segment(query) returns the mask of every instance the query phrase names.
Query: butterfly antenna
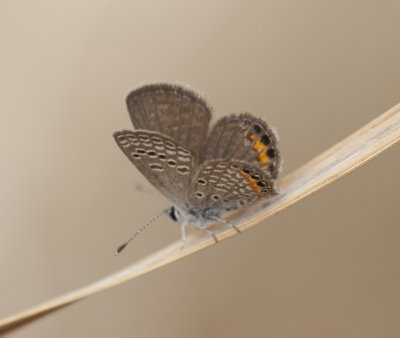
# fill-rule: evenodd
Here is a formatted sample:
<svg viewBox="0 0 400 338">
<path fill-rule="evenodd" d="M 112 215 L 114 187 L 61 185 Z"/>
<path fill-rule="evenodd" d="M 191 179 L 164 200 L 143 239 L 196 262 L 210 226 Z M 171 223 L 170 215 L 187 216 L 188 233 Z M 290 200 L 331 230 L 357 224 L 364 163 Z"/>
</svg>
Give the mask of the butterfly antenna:
<svg viewBox="0 0 400 338">
<path fill-rule="evenodd" d="M 149 221 L 137 230 L 129 239 L 129 240 L 124 243 L 118 247 L 114 254 L 116 256 L 121 253 L 121 251 L 125 249 L 125 247 L 151 224 L 154 222 L 161 216 L 165 213 L 167 213 L 172 209 L 168 209 L 164 210 L 159 214 L 155 216 Z"/>
</svg>

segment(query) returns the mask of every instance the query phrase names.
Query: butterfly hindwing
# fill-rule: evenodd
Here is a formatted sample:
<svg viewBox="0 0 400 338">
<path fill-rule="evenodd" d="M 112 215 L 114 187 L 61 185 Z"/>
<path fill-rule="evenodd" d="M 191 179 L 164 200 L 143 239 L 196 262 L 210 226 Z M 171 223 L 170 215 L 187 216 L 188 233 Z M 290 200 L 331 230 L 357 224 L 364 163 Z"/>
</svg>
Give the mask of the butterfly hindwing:
<svg viewBox="0 0 400 338">
<path fill-rule="evenodd" d="M 191 206 L 201 209 L 205 209 L 214 208 L 222 211 L 234 209 L 242 207 L 264 197 L 274 195 L 276 192 L 273 180 L 268 172 L 263 171 L 261 167 L 244 161 L 207 160 L 198 170 L 192 181 L 187 198 Z"/>
<path fill-rule="evenodd" d="M 250 114 L 245 113 L 238 115 L 231 115 L 221 118 L 212 129 L 207 140 L 205 155 L 206 160 L 216 159 L 231 160 L 241 160 L 262 167 L 263 171 L 269 172 L 272 178 L 276 178 L 279 172 L 280 166 L 280 155 L 276 146 L 277 142 L 277 137 L 272 129 L 262 120 L 255 117 Z"/>
</svg>

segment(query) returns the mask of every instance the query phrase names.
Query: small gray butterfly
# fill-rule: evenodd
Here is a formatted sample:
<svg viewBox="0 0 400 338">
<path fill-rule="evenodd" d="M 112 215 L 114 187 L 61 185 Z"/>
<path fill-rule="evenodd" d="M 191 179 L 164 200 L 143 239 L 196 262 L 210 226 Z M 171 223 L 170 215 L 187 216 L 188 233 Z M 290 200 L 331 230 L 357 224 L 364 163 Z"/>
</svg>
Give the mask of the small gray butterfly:
<svg viewBox="0 0 400 338">
<path fill-rule="evenodd" d="M 258 200 L 276 194 L 275 180 L 280 170 L 280 156 L 277 146 L 277 137 L 271 128 L 263 121 L 247 113 L 222 117 L 210 130 L 211 108 L 197 93 L 185 87 L 167 84 L 153 84 L 140 87 L 132 91 L 126 99 L 128 109 L 135 131 L 122 130 L 115 133 L 114 137 L 118 145 L 124 153 L 150 183 L 174 204 L 167 212 L 174 221 L 182 220 L 182 241 L 186 242 L 186 226 L 191 224 L 208 232 L 216 240 L 215 235 L 206 227 L 207 223 L 218 221 L 229 224 L 238 231 L 235 226 L 220 217 L 224 212 L 246 206 Z M 118 249 L 118 253 L 127 245 L 128 241 Z"/>
</svg>

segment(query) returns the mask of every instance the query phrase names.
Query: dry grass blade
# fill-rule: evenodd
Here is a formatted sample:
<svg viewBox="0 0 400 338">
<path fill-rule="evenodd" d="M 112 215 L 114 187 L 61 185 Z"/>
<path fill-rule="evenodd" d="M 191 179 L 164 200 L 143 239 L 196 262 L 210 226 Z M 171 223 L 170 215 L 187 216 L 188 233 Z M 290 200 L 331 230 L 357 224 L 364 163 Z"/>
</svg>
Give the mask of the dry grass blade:
<svg viewBox="0 0 400 338">
<path fill-rule="evenodd" d="M 279 195 L 267 202 L 259 203 L 243 210 L 238 211 L 229 215 L 228 219 L 235 219 L 238 228 L 243 231 L 248 229 L 301 200 L 311 194 L 325 187 L 351 172 L 391 147 L 400 140 L 400 103 L 347 138 L 281 180 L 279 184 L 281 191 Z M 198 238 L 195 233 L 192 237 L 188 238 L 188 245 L 184 250 L 180 250 L 180 241 L 173 244 L 159 251 L 121 271 L 87 286 L 54 299 L 28 310 L 0 321 L 0 333 L 4 333 L 52 312 L 58 309 L 94 294 L 117 285 L 161 267 L 214 244 L 214 240 L 208 237 Z M 230 228 L 218 233 L 218 239 L 223 240 L 235 235 L 235 231 Z"/>
</svg>

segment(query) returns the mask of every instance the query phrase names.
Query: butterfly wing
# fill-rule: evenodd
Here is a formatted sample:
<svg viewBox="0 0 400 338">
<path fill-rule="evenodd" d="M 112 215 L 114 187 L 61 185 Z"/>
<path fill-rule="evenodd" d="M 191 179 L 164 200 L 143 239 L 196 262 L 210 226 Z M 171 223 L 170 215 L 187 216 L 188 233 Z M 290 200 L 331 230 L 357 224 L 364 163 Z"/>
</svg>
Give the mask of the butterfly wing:
<svg viewBox="0 0 400 338">
<path fill-rule="evenodd" d="M 247 113 L 238 115 L 231 115 L 221 118 L 212 129 L 207 140 L 205 155 L 205 160 L 219 159 L 226 160 L 243 160 L 256 167 L 261 166 L 262 170 L 268 173 L 272 178 L 276 178 L 280 169 L 280 154 L 277 148 L 277 137 L 274 132 L 264 121 L 253 116 L 250 114 Z"/>
<path fill-rule="evenodd" d="M 118 145 L 128 158 L 147 179 L 150 183 L 168 198 L 180 206 L 185 200 L 186 196 L 186 192 L 193 176 L 194 166 L 194 158 L 192 152 L 178 144 L 172 139 L 157 132 L 151 131 L 119 131 L 113 134 Z"/>
<path fill-rule="evenodd" d="M 199 97 L 196 93 L 189 89 L 178 85 L 162 84 L 153 84 L 143 86 L 133 91 L 127 96 L 126 101 L 130 116 L 136 130 L 143 130 L 156 131 L 163 135 L 169 136 L 174 141 L 187 149 L 191 150 L 197 159 L 199 159 L 201 150 L 204 146 L 208 131 L 211 114 L 211 109 L 205 101 Z"/>
<path fill-rule="evenodd" d="M 268 172 L 264 171 L 261 166 L 252 164 L 245 161 L 240 161 L 208 160 L 201 165 L 191 183 L 187 198 L 191 207 L 201 209 L 230 210 L 240 208 L 262 198 L 276 194 L 274 181 Z"/>
</svg>

